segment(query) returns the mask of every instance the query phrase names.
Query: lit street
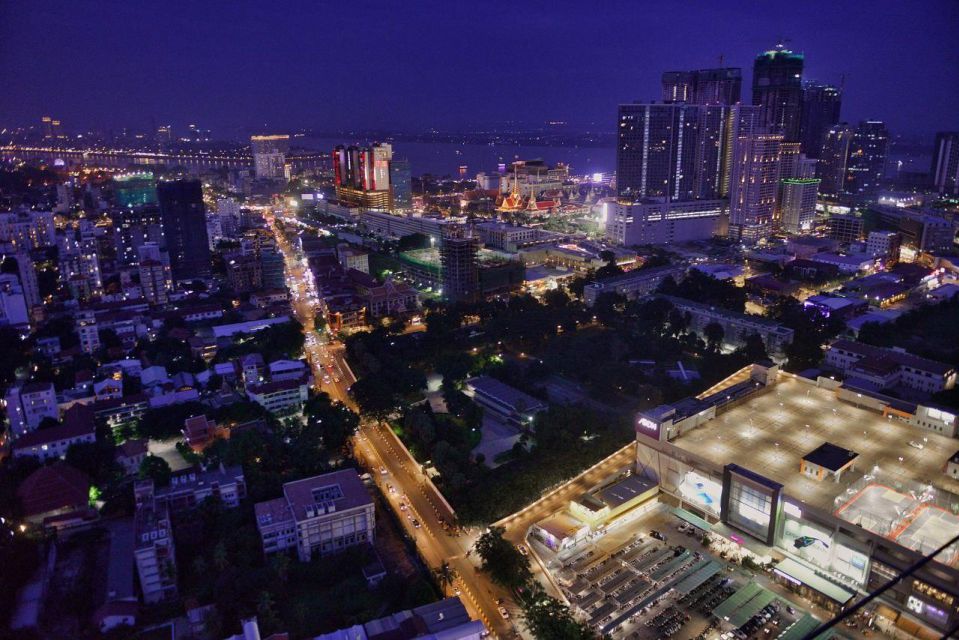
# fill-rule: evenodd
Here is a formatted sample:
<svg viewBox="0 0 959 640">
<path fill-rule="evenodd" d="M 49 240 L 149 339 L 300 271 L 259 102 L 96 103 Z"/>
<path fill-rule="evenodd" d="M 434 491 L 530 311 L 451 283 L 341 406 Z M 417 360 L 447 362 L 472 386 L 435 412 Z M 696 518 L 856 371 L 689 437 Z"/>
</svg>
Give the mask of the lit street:
<svg viewBox="0 0 959 640">
<path fill-rule="evenodd" d="M 445 531 L 443 523 L 452 523 L 453 516 L 423 472 L 392 432 L 382 424 L 363 419 L 359 432 L 352 442 L 357 460 L 367 468 L 427 564 L 434 570 L 446 561 L 458 576 L 456 584 L 470 613 L 482 620 L 497 637 L 508 638 L 518 633 L 520 625 L 514 626 L 518 609 L 512 608 L 510 621 L 503 619 L 497 611 L 497 599 L 507 599 L 509 595 L 477 570 L 477 559 L 466 556 L 477 536 Z M 286 262 L 288 283 L 291 294 L 291 306 L 306 335 L 305 354 L 313 372 L 316 389 L 356 410 L 347 390 L 355 380 L 345 361 L 345 349 L 341 343 L 330 341 L 325 331 L 320 335 L 315 329 L 315 318 L 319 305 L 310 271 L 269 216 L 268 221 L 277 231 L 275 235 Z"/>
</svg>

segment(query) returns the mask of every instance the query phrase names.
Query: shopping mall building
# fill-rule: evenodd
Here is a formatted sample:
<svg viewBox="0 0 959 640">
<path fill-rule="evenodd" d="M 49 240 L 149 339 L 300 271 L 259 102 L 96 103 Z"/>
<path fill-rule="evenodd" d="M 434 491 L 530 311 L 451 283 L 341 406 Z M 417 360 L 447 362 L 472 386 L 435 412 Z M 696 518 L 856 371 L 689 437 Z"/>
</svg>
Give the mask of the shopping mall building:
<svg viewBox="0 0 959 640">
<path fill-rule="evenodd" d="M 875 590 L 959 533 L 959 479 L 946 474 L 948 461 L 956 456 L 959 441 L 942 434 L 955 432 L 956 415 L 940 409 L 907 404 L 848 387 L 829 378 L 807 379 L 785 373 L 772 365 L 752 365 L 700 396 L 642 412 L 636 418 L 638 474 L 658 483 L 664 498 L 706 520 L 714 531 L 774 559 L 776 578 L 822 605 L 839 611 L 859 594 Z M 937 637 L 959 622 L 959 545 L 953 544 L 932 561 L 885 593 L 876 611 L 882 622 L 921 637 Z"/>
</svg>

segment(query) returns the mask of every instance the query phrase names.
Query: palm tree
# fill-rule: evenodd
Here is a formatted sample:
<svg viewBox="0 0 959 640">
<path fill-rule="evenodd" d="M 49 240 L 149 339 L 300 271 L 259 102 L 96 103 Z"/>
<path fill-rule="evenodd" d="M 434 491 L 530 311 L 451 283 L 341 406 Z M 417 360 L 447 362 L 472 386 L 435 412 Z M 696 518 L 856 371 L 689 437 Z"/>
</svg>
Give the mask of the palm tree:
<svg viewBox="0 0 959 640">
<path fill-rule="evenodd" d="M 442 590 L 446 592 L 447 587 L 451 587 L 454 585 L 456 578 L 456 573 L 454 569 L 452 569 L 448 562 L 444 560 L 440 566 L 434 570 L 434 575 Z"/>
</svg>

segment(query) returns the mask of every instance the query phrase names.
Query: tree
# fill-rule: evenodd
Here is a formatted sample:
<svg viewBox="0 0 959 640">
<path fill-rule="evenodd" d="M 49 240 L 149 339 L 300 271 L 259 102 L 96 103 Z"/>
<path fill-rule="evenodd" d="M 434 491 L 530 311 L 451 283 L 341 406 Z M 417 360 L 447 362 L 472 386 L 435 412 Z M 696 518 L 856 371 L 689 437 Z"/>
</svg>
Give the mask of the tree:
<svg viewBox="0 0 959 640">
<path fill-rule="evenodd" d="M 724 329 L 718 322 L 710 322 L 704 327 L 703 332 L 704 337 L 709 348 L 714 351 L 719 351 L 724 337 Z"/>
<path fill-rule="evenodd" d="M 224 541 L 220 540 L 215 546 L 213 550 L 213 563 L 218 571 L 223 571 L 229 564 L 229 558 L 227 548 Z"/>
<path fill-rule="evenodd" d="M 413 233 L 401 237 L 398 242 L 398 251 L 403 252 L 418 249 L 423 249 L 430 246 L 430 241 L 429 236 L 421 233 Z"/>
<path fill-rule="evenodd" d="M 439 567 L 434 570 L 434 575 L 441 589 L 445 594 L 448 588 L 453 587 L 456 579 L 456 574 L 447 561 L 444 560 Z"/>
<path fill-rule="evenodd" d="M 678 284 L 671 278 L 666 278 L 658 289 L 659 293 L 676 296 L 709 305 L 729 309 L 740 313 L 744 312 L 747 294 L 744 288 L 738 287 L 731 281 L 719 280 L 696 269 L 690 269 L 685 278 Z"/>
<path fill-rule="evenodd" d="M 171 469 L 168 463 L 163 458 L 149 453 L 143 460 L 140 465 L 138 474 L 140 478 L 145 479 L 149 478 L 153 480 L 156 486 L 161 487 L 169 484 L 172 473 Z"/>
<path fill-rule="evenodd" d="M 760 335 L 755 332 L 747 336 L 745 343 L 738 351 L 744 355 L 748 362 L 757 362 L 769 359 L 765 344 Z"/>
<path fill-rule="evenodd" d="M 585 288 L 592 280 L 592 273 L 585 274 L 587 275 L 574 277 L 568 287 L 571 294 L 572 294 L 578 298 L 582 299 L 584 294 Z"/>
<path fill-rule="evenodd" d="M 2 326 L 0 330 L 0 353 L 4 354 L 0 362 L 0 385 L 7 385 L 14 380 L 17 369 L 28 365 L 27 344 L 21 337 L 17 330 L 9 326 Z"/>
<path fill-rule="evenodd" d="M 437 372 L 441 374 L 445 380 L 456 381 L 460 381 L 468 376 L 474 363 L 473 358 L 468 354 L 461 351 L 444 353 L 440 358 L 436 366 Z"/>
<path fill-rule="evenodd" d="M 353 384 L 350 388 L 350 392 L 363 414 L 368 414 L 374 417 L 382 419 L 396 408 L 396 404 L 394 396 L 389 389 L 382 385 L 376 377 L 366 376 Z"/>
<path fill-rule="evenodd" d="M 357 415 L 340 403 L 334 404 L 326 393 L 319 393 L 310 398 L 304 406 L 304 413 L 307 418 L 307 429 L 313 429 L 321 434 L 323 445 L 330 452 L 337 451 L 343 448 L 351 435 L 355 432 L 359 425 L 359 419 Z"/>
<path fill-rule="evenodd" d="M 616 264 L 615 257 L 612 251 L 601 251 L 600 256 L 606 263 L 604 266 L 599 268 L 596 272 L 596 279 L 602 279 L 622 274 L 624 270 Z"/>
<path fill-rule="evenodd" d="M 691 314 L 688 312 L 684 313 L 678 309 L 674 309 L 669 312 L 668 323 L 670 331 L 673 336 L 679 336 L 686 333 L 691 321 Z"/>
<path fill-rule="evenodd" d="M 493 526 L 477 540 L 474 548 L 483 562 L 482 569 L 490 574 L 491 579 L 504 588 L 515 590 L 528 584 L 532 578 L 529 558 L 521 553 L 518 549 L 504 538 L 505 528 Z"/>
<path fill-rule="evenodd" d="M 555 289 L 549 290 L 544 294 L 543 299 L 547 306 L 556 309 L 564 309 L 570 304 L 570 297 L 561 289 Z"/>
<path fill-rule="evenodd" d="M 180 435 L 186 419 L 198 415 L 204 415 L 208 409 L 205 405 L 199 402 L 193 401 L 147 410 L 139 420 L 138 431 L 143 437 L 158 440 L 163 440 Z"/>
<path fill-rule="evenodd" d="M 94 480 L 95 484 L 102 486 L 121 475 L 115 459 L 115 449 L 111 440 L 105 439 L 97 442 L 83 442 L 71 444 L 66 452 L 65 461 L 72 466 L 82 471 Z"/>
<path fill-rule="evenodd" d="M 273 555 L 270 561 L 270 566 L 280 581 L 286 583 L 289 578 L 289 574 L 291 562 L 289 555 L 285 553 L 279 553 L 274 555 Z"/>
<path fill-rule="evenodd" d="M 557 600 L 547 595 L 540 585 L 534 582 L 521 596 L 520 601 L 527 626 L 537 639 L 552 640 L 595 640 L 596 636 L 588 625 L 575 619 L 568 607 Z"/>
<path fill-rule="evenodd" d="M 280 624 L 279 618 L 276 611 L 273 595 L 268 591 L 265 590 L 258 593 L 256 610 L 258 623 L 264 628 L 264 633 L 269 633 L 276 630 Z"/>
</svg>

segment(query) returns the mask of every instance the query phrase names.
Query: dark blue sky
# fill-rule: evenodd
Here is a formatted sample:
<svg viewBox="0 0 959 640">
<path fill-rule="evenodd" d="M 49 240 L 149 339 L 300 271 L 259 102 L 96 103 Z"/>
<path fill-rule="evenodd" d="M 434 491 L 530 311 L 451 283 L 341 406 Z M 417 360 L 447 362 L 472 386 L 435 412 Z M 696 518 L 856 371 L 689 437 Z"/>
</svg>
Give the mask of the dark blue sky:
<svg viewBox="0 0 959 640">
<path fill-rule="evenodd" d="M 62 119 L 66 128 L 135 126 L 171 122 L 181 130 L 190 121 L 213 129 L 216 137 L 236 137 L 242 129 L 263 126 L 270 128 L 452 128 L 512 119 L 533 122 L 557 119 L 580 125 L 595 122 L 612 131 L 617 103 L 658 97 L 661 71 L 715 66 L 721 53 L 729 66 L 742 66 L 748 87 L 753 56 L 786 36 L 792 49 L 806 53 L 806 77 L 835 83 L 846 74 L 843 119 L 882 118 L 896 134 L 959 128 L 959 3 L 955 0 L 806 0 L 754 2 L 691 0 L 613 2 L 565 1 L 374 2 L 158 1 L 0 0 L 0 125 L 31 123 L 46 113 Z"/>
</svg>

